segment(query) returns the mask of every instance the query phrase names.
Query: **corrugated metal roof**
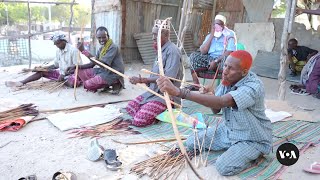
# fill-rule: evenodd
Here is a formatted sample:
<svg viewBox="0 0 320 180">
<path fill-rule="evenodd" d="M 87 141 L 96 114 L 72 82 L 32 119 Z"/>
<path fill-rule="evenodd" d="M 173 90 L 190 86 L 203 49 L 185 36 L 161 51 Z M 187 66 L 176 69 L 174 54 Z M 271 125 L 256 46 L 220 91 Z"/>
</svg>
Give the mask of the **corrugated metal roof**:
<svg viewBox="0 0 320 180">
<path fill-rule="evenodd" d="M 150 33 L 138 33 L 133 35 L 137 43 L 139 51 L 143 60 L 144 64 L 152 64 L 155 60 L 156 56 L 156 52 L 154 51 L 153 46 L 152 34 Z M 187 32 L 185 37 L 184 44 L 184 49 L 185 49 L 187 54 L 190 55 L 194 50 L 195 52 L 195 47 L 193 44 L 193 39 L 191 35 L 191 32 Z M 170 37 L 171 41 L 176 44 L 177 40 L 177 38 L 174 32 L 171 32 Z M 184 54 L 184 50 L 182 53 Z"/>
</svg>

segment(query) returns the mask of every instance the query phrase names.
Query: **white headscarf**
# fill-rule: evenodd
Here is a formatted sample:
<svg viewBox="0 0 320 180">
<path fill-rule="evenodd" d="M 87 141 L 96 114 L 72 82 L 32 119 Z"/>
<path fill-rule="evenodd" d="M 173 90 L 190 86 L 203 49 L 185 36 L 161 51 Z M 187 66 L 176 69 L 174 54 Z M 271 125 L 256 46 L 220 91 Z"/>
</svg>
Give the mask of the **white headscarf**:
<svg viewBox="0 0 320 180">
<path fill-rule="evenodd" d="M 226 23 L 226 17 L 222 15 L 219 14 L 215 16 L 215 20 L 221 20 L 225 25 Z"/>
<path fill-rule="evenodd" d="M 57 33 L 51 37 L 50 40 L 53 40 L 51 41 L 55 42 L 59 40 L 63 40 L 67 41 L 66 36 L 64 34 L 60 33 Z"/>
</svg>

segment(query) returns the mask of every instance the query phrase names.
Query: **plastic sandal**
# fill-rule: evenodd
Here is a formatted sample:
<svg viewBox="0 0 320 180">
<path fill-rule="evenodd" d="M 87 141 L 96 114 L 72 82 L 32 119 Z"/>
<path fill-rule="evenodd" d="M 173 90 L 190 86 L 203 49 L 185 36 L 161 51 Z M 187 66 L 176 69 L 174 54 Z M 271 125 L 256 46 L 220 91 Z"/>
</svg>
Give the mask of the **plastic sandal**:
<svg viewBox="0 0 320 180">
<path fill-rule="evenodd" d="M 52 180 L 77 180 L 77 178 L 75 174 L 71 172 L 67 172 L 59 171 L 57 172 L 53 175 Z"/>
<path fill-rule="evenodd" d="M 318 174 L 320 174 L 320 163 L 316 162 L 315 162 L 311 164 L 309 168 L 304 168 L 304 171 L 311 173 Z"/>
<path fill-rule="evenodd" d="M 88 149 L 87 155 L 87 159 L 91 161 L 97 161 L 102 157 L 104 149 L 101 145 L 99 145 L 98 141 L 96 138 L 94 139 L 90 142 L 90 147 Z"/>
<path fill-rule="evenodd" d="M 36 175 L 29 175 L 29 176 L 20 178 L 17 180 L 37 180 L 37 179 Z"/>
<path fill-rule="evenodd" d="M 106 165 L 107 169 L 111 170 L 112 171 L 116 171 L 120 169 L 122 164 L 117 158 L 119 157 L 116 155 L 116 151 L 112 149 L 108 149 L 104 151 L 104 158 Z"/>
<path fill-rule="evenodd" d="M 308 92 L 307 94 L 306 89 L 299 88 L 291 91 L 292 94 L 306 96 L 311 94 L 309 93 Z"/>
</svg>

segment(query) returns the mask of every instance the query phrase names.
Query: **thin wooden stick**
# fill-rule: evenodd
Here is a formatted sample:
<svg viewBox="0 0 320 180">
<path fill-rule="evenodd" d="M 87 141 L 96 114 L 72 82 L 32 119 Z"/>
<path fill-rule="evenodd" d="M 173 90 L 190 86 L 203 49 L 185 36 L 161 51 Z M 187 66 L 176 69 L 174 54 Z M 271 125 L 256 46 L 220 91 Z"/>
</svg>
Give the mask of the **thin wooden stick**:
<svg viewBox="0 0 320 180">
<path fill-rule="evenodd" d="M 149 141 L 133 142 L 123 142 L 112 139 L 112 141 L 113 141 L 120 144 L 128 145 L 132 145 L 145 144 L 153 143 L 164 142 L 169 142 L 176 141 L 176 138 L 170 138 L 168 139 L 161 139 Z M 182 140 L 184 140 L 187 138 L 185 137 L 181 137 Z"/>
<path fill-rule="evenodd" d="M 78 74 L 80 61 L 81 55 L 80 57 L 80 52 L 78 49 L 77 58 L 77 62 L 75 72 L 74 87 L 74 98 L 77 102 L 76 91 L 77 86 Z M 83 26 L 83 24 L 81 28 L 80 38 L 81 44 L 82 42 Z"/>
<path fill-rule="evenodd" d="M 212 90 L 215 83 L 216 78 L 219 71 L 219 63 L 216 70 L 213 80 L 213 81 L 211 85 Z"/>
<path fill-rule="evenodd" d="M 57 89 L 63 86 L 68 80 L 67 80 L 63 82 L 54 87 L 49 89 L 48 92 L 51 93 Z"/>
<path fill-rule="evenodd" d="M 129 79 L 129 76 L 126 75 L 110 67 L 95 59 L 91 58 L 89 58 L 90 60 L 103 67 L 126 79 Z M 156 92 L 152 90 L 148 87 L 141 84 L 137 84 L 138 86 L 155 95 L 163 99 L 165 99 L 165 97 Z M 170 101 L 171 103 L 172 104 L 179 108 L 181 108 L 181 105 L 178 104 L 172 101 Z"/>
<path fill-rule="evenodd" d="M 169 78 L 171 80 L 172 80 L 183 83 L 194 86 L 199 87 L 201 88 L 202 86 L 201 85 L 188 82 L 177 79 L 170 77 L 166 77 Z M 146 69 L 141 69 L 141 71 L 145 73 L 150 74 L 161 76 L 161 75 L 150 71 Z"/>
<path fill-rule="evenodd" d="M 121 100 L 119 101 L 115 101 L 104 103 L 96 104 L 81 106 L 69 108 L 56 109 L 50 110 L 42 110 L 38 112 L 43 113 L 49 113 L 54 112 L 65 111 L 69 111 L 81 109 L 85 109 L 98 106 L 105 106 L 105 105 L 118 103 L 130 101 L 131 100 Z"/>
</svg>

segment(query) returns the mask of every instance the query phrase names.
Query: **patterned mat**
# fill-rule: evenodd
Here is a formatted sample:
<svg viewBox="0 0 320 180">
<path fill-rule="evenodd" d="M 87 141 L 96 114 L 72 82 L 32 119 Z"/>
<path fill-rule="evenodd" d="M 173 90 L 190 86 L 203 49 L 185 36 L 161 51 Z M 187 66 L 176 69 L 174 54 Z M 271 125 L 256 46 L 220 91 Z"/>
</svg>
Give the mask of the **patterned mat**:
<svg viewBox="0 0 320 180">
<path fill-rule="evenodd" d="M 286 168 L 277 161 L 276 157 L 275 152 L 280 145 L 286 142 L 294 143 L 300 150 L 300 151 L 304 151 L 312 145 L 320 144 L 320 122 L 310 122 L 299 120 L 292 120 L 288 121 L 281 121 L 273 124 L 273 151 L 268 155 L 260 159 L 258 159 L 256 165 L 250 168 L 245 170 L 238 175 L 239 178 L 244 179 L 252 178 L 257 179 L 268 179 L 276 177 L 283 172 L 283 170 Z M 158 123 L 144 128 L 132 127 L 137 131 L 141 133 L 141 135 L 150 140 L 165 139 L 174 137 L 174 133 L 171 124 L 167 123 L 160 122 Z M 203 107 L 199 106 L 195 106 L 194 104 L 189 102 L 185 102 L 183 110 L 186 114 L 191 114 L 195 112 L 202 112 Z M 206 114 L 203 114 L 204 119 L 209 125 L 209 127 L 214 127 L 220 117 L 211 113 L 210 111 L 206 111 Z M 208 158 L 208 164 L 214 164 L 219 155 L 220 155 L 225 151 L 214 152 L 210 151 L 210 154 Z M 184 136 L 189 136 L 193 134 L 193 130 L 185 127 L 179 126 L 178 128 L 181 135 Z M 170 146 L 174 143 L 165 143 L 166 146 Z"/>
</svg>

